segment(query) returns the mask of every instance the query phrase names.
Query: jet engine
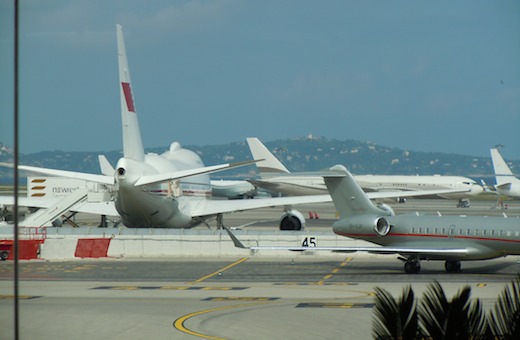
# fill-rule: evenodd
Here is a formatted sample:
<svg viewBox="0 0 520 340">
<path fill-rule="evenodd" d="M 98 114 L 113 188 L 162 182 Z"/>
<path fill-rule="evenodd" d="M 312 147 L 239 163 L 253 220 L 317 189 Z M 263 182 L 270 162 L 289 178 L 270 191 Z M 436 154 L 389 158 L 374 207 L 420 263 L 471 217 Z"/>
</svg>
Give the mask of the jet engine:
<svg viewBox="0 0 520 340">
<path fill-rule="evenodd" d="M 388 222 L 384 217 L 379 217 L 375 220 L 374 225 L 374 229 L 377 234 L 381 236 L 385 236 L 386 235 L 390 232 L 391 228 L 391 226 Z"/>
<path fill-rule="evenodd" d="M 296 210 L 291 209 L 285 211 L 280 220 L 280 230 L 301 230 L 304 228 L 305 224 L 305 220 L 304 216 L 300 212 Z"/>
</svg>

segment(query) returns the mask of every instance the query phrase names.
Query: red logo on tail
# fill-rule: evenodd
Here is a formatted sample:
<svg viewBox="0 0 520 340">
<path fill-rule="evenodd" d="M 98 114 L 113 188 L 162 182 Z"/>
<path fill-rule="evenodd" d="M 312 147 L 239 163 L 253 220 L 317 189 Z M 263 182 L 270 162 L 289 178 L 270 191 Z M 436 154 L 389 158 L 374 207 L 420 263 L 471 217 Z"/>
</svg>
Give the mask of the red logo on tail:
<svg viewBox="0 0 520 340">
<path fill-rule="evenodd" d="M 132 94 L 131 87 L 129 83 L 121 82 L 126 102 L 128 111 L 133 112 L 135 112 L 135 108 Z"/>
</svg>

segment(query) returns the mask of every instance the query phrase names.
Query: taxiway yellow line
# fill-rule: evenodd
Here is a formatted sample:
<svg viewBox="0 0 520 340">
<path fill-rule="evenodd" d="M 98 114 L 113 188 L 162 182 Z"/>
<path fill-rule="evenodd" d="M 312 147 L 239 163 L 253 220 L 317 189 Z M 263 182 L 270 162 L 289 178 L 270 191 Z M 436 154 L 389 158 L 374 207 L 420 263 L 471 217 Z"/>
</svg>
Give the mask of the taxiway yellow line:
<svg viewBox="0 0 520 340">
<path fill-rule="evenodd" d="M 187 334 L 207 339 L 220 340 L 225 340 L 227 339 L 195 332 L 189 329 L 184 326 L 184 322 L 193 317 L 208 313 L 235 308 L 247 307 L 266 303 L 264 302 L 257 302 L 255 303 L 227 306 L 204 310 L 192 313 L 186 315 L 181 317 L 174 321 L 173 326 L 178 330 Z"/>
<path fill-rule="evenodd" d="M 192 284 L 199 283 L 203 281 L 227 270 L 239 264 L 248 260 L 248 258 L 243 258 L 229 265 L 214 272 L 196 280 L 192 282 L 186 283 L 188 284 Z"/>
<path fill-rule="evenodd" d="M 315 283 L 315 285 L 323 285 L 326 280 L 328 280 L 335 274 L 343 267 L 347 265 L 347 263 L 351 261 L 353 259 L 349 257 L 350 258 L 346 258 L 343 262 L 339 264 L 339 266 L 333 269 L 330 274 L 325 275 L 321 280 Z"/>
</svg>

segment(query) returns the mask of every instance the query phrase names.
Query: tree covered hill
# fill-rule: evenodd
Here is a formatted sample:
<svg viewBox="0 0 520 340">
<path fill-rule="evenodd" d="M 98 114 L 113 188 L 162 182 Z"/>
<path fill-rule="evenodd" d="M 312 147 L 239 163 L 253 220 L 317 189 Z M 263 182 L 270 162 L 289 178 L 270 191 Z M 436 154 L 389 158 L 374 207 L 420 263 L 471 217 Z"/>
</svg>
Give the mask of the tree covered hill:
<svg viewBox="0 0 520 340">
<path fill-rule="evenodd" d="M 266 147 L 291 171 L 313 171 L 323 169 L 336 164 L 344 164 L 353 174 L 422 175 L 430 175 L 434 174 L 467 176 L 478 180 L 482 178 L 489 180 L 493 175 L 491 158 L 451 154 L 414 151 L 377 145 L 373 143 L 354 140 L 339 140 L 320 137 L 310 138 L 278 140 L 265 142 Z M 56 150 L 19 155 L 20 164 L 93 173 L 100 173 L 97 154 L 104 154 L 113 166 L 122 155 L 122 150 L 106 152 L 68 152 Z M 247 143 L 243 141 L 228 144 L 200 146 L 184 145 L 184 147 L 197 152 L 201 157 L 205 165 L 242 161 L 252 159 Z M 254 165 L 218 173 L 213 177 L 224 178 L 247 178 L 257 175 Z M 12 151 L 0 143 L 0 162 L 12 162 Z M 12 182 L 12 170 L 0 167 L 1 183 Z M 520 172 L 520 160 L 506 160 L 515 174 Z M 147 152 L 163 153 L 169 146 L 146 149 Z"/>
</svg>

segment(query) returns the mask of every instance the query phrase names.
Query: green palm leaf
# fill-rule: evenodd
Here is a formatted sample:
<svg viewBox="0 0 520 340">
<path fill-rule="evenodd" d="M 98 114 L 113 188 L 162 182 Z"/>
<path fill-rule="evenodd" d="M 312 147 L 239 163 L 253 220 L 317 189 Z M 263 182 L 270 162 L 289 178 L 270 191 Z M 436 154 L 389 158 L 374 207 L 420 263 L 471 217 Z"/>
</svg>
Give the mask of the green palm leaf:
<svg viewBox="0 0 520 340">
<path fill-rule="evenodd" d="M 376 339 L 418 339 L 419 335 L 418 320 L 413 290 L 409 286 L 404 289 L 401 299 L 397 302 L 386 290 L 379 288 L 375 288 L 376 294 L 376 301 L 374 309 L 375 318 L 373 322 L 373 334 Z"/>
<path fill-rule="evenodd" d="M 485 332 L 487 324 L 479 300 L 471 305 L 470 296 L 471 290 L 469 286 L 464 287 L 449 303 L 440 284 L 436 281 L 434 281 L 424 295 L 423 302 L 419 309 L 419 316 L 422 328 L 422 333 L 433 339 L 470 339 L 481 338 Z"/>
<path fill-rule="evenodd" d="M 489 319 L 489 325 L 494 336 L 498 339 L 520 339 L 520 276 L 517 276 L 516 280 L 512 282 L 510 287 L 508 286 L 505 287 L 496 304 L 493 312 L 491 312 Z"/>
</svg>

